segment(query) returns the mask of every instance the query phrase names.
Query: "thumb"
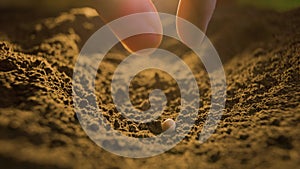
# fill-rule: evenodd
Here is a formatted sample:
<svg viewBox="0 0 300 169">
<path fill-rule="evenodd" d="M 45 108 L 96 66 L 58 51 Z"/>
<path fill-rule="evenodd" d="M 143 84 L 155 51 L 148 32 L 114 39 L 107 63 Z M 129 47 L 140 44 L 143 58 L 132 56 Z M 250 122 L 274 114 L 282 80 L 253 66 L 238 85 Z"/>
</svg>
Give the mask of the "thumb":
<svg viewBox="0 0 300 169">
<path fill-rule="evenodd" d="M 111 27 L 113 31 L 117 37 L 122 38 L 127 31 L 133 31 L 136 29 L 141 30 L 144 32 L 155 32 L 153 33 L 148 33 L 136 35 L 130 37 L 123 40 L 122 41 L 123 46 L 130 52 L 135 52 L 143 49 L 150 48 L 156 48 L 160 45 L 162 38 L 161 31 L 162 33 L 162 27 L 159 16 L 158 14 L 152 14 L 150 15 L 143 15 L 143 17 L 135 17 L 133 22 L 122 25 L 122 28 L 118 27 Z M 96 0 L 95 7 L 99 14 L 102 20 L 107 23 L 121 17 L 137 13 L 150 12 L 157 12 L 157 11 L 153 4 L 151 0 Z"/>
</svg>

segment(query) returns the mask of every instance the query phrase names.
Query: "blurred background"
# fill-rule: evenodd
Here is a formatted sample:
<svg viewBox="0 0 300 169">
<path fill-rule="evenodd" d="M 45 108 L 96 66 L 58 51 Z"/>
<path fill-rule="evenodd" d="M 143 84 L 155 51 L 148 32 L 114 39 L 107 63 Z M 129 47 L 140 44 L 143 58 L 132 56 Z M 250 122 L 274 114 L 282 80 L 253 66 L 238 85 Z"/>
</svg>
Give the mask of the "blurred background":
<svg viewBox="0 0 300 169">
<path fill-rule="evenodd" d="M 33 10 L 37 12 L 41 12 L 51 14 L 67 10 L 67 9 L 75 7 L 85 7 L 87 6 L 92 7 L 95 2 L 92 0 L 0 0 L 0 10 L 12 8 L 15 9 L 29 10 Z M 235 1 L 242 5 L 249 5 L 261 8 L 271 9 L 279 11 L 284 11 L 292 9 L 300 6 L 300 0 L 219 0 L 219 3 L 231 3 Z M 164 12 L 174 13 L 176 11 L 178 0 L 153 0 L 159 11 Z"/>
</svg>

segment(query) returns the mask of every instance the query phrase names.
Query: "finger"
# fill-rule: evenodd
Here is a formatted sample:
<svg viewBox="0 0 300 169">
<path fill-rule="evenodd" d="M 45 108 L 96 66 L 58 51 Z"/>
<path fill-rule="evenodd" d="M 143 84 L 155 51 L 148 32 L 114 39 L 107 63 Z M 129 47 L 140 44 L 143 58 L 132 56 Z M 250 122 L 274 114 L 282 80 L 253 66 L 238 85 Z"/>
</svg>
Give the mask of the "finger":
<svg viewBox="0 0 300 169">
<path fill-rule="evenodd" d="M 205 33 L 207 29 L 208 24 L 211 18 L 215 8 L 216 4 L 216 0 L 181 0 L 178 7 L 177 16 L 186 20 L 190 22 L 196 26 L 200 29 Z M 201 43 L 204 37 L 204 34 L 200 37 L 195 36 L 191 31 L 190 27 L 186 26 L 179 18 L 177 21 L 177 27 L 178 33 L 181 38 L 184 42 L 188 42 L 195 45 Z"/>
<path fill-rule="evenodd" d="M 135 52 L 142 49 L 151 48 L 157 48 L 161 42 L 162 37 L 161 32 L 162 32 L 162 28 L 159 16 L 158 14 L 145 15 L 147 16 L 135 18 L 134 22 L 122 25 L 122 30 L 116 27 L 112 29 L 116 36 L 120 38 L 123 37 L 126 32 L 124 31 L 132 31 L 131 27 L 132 28 L 140 30 L 143 30 L 143 32 L 156 32 L 161 34 L 158 34 L 149 33 L 132 36 L 123 40 L 122 41 L 123 46 L 131 52 Z M 95 5 L 96 9 L 99 13 L 102 20 L 107 23 L 121 17 L 137 13 L 150 12 L 157 12 L 157 11 L 153 4 L 150 0 L 97 0 Z"/>
</svg>

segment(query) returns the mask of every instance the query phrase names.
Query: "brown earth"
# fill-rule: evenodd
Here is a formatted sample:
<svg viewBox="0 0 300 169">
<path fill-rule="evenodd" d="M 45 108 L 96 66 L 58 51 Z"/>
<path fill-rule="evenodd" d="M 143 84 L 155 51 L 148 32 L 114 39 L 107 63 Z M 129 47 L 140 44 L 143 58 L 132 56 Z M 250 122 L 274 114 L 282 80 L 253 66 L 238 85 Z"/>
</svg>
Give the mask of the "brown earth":
<svg viewBox="0 0 300 169">
<path fill-rule="evenodd" d="M 197 139 L 210 106 L 210 87 L 206 72 L 202 68 L 195 55 L 180 43 L 166 38 L 161 47 L 179 55 L 192 69 L 198 82 L 201 96 L 198 117 L 191 131 L 180 144 L 163 154 L 154 157 L 141 159 L 132 159 L 118 156 L 104 150 L 91 141 L 81 128 L 73 108 L 72 95 L 72 75 L 77 56 L 82 46 L 89 36 L 102 25 L 95 11 L 89 8 L 74 9 L 54 17 L 33 14 L 27 11 L 1 11 L 0 46 L 0 162 L 1 168 L 103 168 L 107 169 L 130 168 L 243 168 L 247 169 L 260 168 L 299 168 L 300 164 L 300 105 L 300 79 L 299 72 L 300 50 L 300 9 L 284 13 L 279 13 L 235 6 L 231 4 L 222 6 L 217 9 L 209 28 L 208 35 L 218 51 L 223 62 L 227 80 L 227 103 L 221 121 L 217 129 L 207 142 L 199 144 Z M 152 137 L 161 126 L 142 125 L 122 118 L 112 105 L 112 100 L 108 90 L 112 74 L 119 63 L 129 54 L 118 44 L 110 52 L 100 66 L 96 83 L 96 93 L 100 109 L 105 110 L 104 115 L 114 128 L 131 137 Z M 132 90 L 137 90 L 142 93 L 131 93 L 132 103 L 138 107 L 147 98 L 149 90 L 160 86 L 165 93 L 170 96 L 168 107 L 157 121 L 162 121 L 167 118 L 175 118 L 178 104 L 178 91 L 173 79 L 163 73 L 152 70 L 142 73 L 131 83 Z M 91 128 L 97 130 L 99 126 L 91 123 Z M 160 77 L 160 84 L 154 81 L 155 77 Z M 81 100 L 84 105 L 89 104 L 89 100 Z"/>
</svg>

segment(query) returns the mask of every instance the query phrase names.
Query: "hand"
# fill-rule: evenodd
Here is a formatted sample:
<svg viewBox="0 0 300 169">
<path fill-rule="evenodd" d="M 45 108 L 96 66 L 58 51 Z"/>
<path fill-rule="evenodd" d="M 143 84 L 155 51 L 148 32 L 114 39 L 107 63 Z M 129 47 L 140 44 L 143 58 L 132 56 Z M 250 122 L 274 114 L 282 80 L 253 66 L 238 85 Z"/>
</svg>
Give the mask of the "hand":
<svg viewBox="0 0 300 169">
<path fill-rule="evenodd" d="M 136 13 L 149 12 L 157 12 L 157 11 L 151 0 L 96 0 L 95 8 L 99 12 L 100 16 L 104 22 L 109 22 L 124 16 Z M 180 0 L 177 15 L 178 16 L 187 20 L 195 25 L 204 32 L 206 31 L 207 27 L 212 15 L 216 4 L 216 0 Z M 142 49 L 151 48 L 156 48 L 161 44 L 162 35 L 154 34 L 144 34 L 133 36 L 122 41 L 122 43 L 128 51 L 134 52 Z M 157 30 L 157 32 L 161 32 L 161 23 L 158 15 L 156 16 L 151 15 L 147 18 L 142 18 L 136 22 L 139 27 L 146 31 L 149 30 Z M 178 22 L 177 29 L 180 37 L 189 38 L 194 38 L 192 37 L 187 37 L 190 35 L 185 30 L 183 26 Z M 119 33 L 115 31 L 116 35 Z"/>
</svg>

